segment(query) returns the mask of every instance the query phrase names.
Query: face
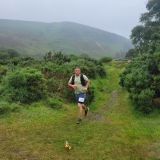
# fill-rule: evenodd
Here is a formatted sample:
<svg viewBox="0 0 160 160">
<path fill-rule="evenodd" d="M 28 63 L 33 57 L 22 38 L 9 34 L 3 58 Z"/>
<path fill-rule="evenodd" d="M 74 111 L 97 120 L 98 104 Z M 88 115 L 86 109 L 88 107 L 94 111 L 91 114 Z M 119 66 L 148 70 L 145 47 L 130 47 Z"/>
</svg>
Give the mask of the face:
<svg viewBox="0 0 160 160">
<path fill-rule="evenodd" d="M 77 76 L 79 76 L 81 72 L 82 71 L 78 68 L 77 67 L 74 71 Z"/>
</svg>

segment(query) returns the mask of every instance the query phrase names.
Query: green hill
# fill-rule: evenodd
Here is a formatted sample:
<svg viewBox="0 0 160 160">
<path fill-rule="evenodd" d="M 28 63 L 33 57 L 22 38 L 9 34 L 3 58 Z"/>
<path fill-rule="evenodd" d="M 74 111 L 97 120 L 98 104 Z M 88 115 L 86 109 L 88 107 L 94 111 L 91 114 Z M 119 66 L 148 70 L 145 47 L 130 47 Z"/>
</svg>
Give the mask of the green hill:
<svg viewBox="0 0 160 160">
<path fill-rule="evenodd" d="M 87 54 L 92 57 L 99 58 L 105 56 L 119 57 L 123 57 L 125 51 L 131 48 L 131 44 L 129 40 L 121 36 L 111 33 L 98 29 L 83 25 L 69 22 L 53 23 L 31 22 L 27 21 L 7 20 L 0 20 L 0 48 L 11 48 L 16 50 L 23 54 L 32 56 L 43 55 L 50 50 L 61 51 L 68 54 Z"/>
</svg>

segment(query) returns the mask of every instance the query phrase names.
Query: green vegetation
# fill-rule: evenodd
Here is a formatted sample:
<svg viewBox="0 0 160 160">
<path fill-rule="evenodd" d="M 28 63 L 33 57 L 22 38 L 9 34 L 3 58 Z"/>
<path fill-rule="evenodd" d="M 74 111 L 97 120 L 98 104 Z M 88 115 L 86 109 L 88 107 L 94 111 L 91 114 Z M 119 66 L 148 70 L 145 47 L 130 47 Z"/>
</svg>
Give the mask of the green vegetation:
<svg viewBox="0 0 160 160">
<path fill-rule="evenodd" d="M 103 63 L 107 63 L 112 61 L 112 58 L 110 57 L 104 57 L 100 59 L 100 62 Z"/>
<path fill-rule="evenodd" d="M 44 57 L 44 59 L 40 60 L 36 60 L 32 58 L 28 57 L 24 58 L 20 56 L 10 57 L 6 56 L 4 59 L 5 63 L 1 63 L 1 75 L 0 92 L 0 96 L 3 101 L 12 102 L 16 102 L 24 104 L 30 104 L 42 100 L 46 101 L 48 105 L 52 108 L 56 108 L 56 105 L 61 106 L 57 98 L 50 98 L 54 97 L 64 98 L 63 99 L 69 102 L 74 101 L 74 95 L 72 90 L 68 88 L 68 81 L 72 74 L 75 67 L 78 66 L 81 68 L 82 72 L 86 74 L 89 78 L 95 79 L 99 77 L 104 78 L 106 77 L 106 72 L 103 65 L 100 61 L 84 56 L 80 57 L 71 55 L 65 55 L 60 52 L 48 52 Z M 88 105 L 94 100 L 94 87 L 91 85 L 89 88 L 86 101 Z M 4 107 L 5 112 L 7 112 L 6 107 L 8 105 L 3 105 Z M 9 53 L 3 51 L 4 55 Z M 9 107 L 7 111 L 10 111 Z"/>
<path fill-rule="evenodd" d="M 141 21 L 143 25 L 137 26 L 132 30 L 132 33 L 131 38 L 136 50 L 141 53 L 143 53 L 148 52 L 153 53 L 160 50 L 159 46 L 160 46 L 160 9 L 160 2 L 157 0 L 149 0 L 146 7 L 148 11 L 141 16 L 140 21 Z"/>
<path fill-rule="evenodd" d="M 160 96 L 160 66 L 159 68 L 160 60 L 160 53 L 156 53 L 152 54 L 144 54 L 132 60 L 132 62 L 126 67 L 125 71 L 121 74 L 121 78 L 120 82 L 121 86 L 125 87 L 128 91 L 130 93 L 130 97 L 136 105 L 136 108 L 143 112 L 148 113 L 152 111 L 155 107 L 154 106 L 154 99 L 159 98 Z"/>
<path fill-rule="evenodd" d="M 128 40 L 116 35 L 82 25 L 69 23 L 55 23 L 51 24 L 41 23 L 0 20 L 0 43 L 4 49 L 0 49 L 0 155 L 0 160 L 53 160 L 113 160 L 160 160 L 160 112 L 159 108 L 160 104 L 160 36 L 160 0 L 149 0 L 147 6 L 148 11 L 141 16 L 142 25 L 134 28 L 131 37 L 134 47 L 128 51 L 126 57 L 130 60 L 113 60 L 106 54 L 110 52 L 110 56 L 115 57 L 118 50 L 119 58 L 123 58 L 122 51 L 130 46 Z M 87 104 L 90 108 L 88 116 L 84 118 L 80 125 L 76 125 L 77 115 L 77 110 L 73 91 L 67 85 L 69 79 L 73 73 L 73 69 L 77 66 L 81 68 L 83 74 L 87 75 L 91 81 L 87 94 Z M 65 151 L 64 144 L 67 140 L 72 148 L 70 151 Z M 64 51 L 68 54 L 62 54 L 62 52 L 50 51 L 46 53 L 50 49 L 61 50 L 63 45 Z M 32 57 L 29 57 L 25 54 L 29 52 Z M 19 50 L 7 49 L 8 47 Z M 41 58 L 35 54 L 41 55 Z M 90 53 L 91 57 L 87 54 Z"/>
<path fill-rule="evenodd" d="M 87 54 L 91 57 L 96 58 L 100 58 L 106 56 L 113 57 L 117 57 L 121 58 L 125 56 L 125 52 L 132 47 L 130 41 L 127 39 L 118 35 L 107 32 L 97 29 L 83 25 L 69 22 L 55 23 L 50 23 L 30 22 L 22 21 L 4 20 L 0 20 L 0 48 L 12 48 L 16 50 L 24 55 L 34 56 L 35 57 L 44 56 L 44 53 L 48 52 L 48 50 L 62 51 L 67 54 L 74 54 L 78 55 L 83 54 Z"/>
<path fill-rule="evenodd" d="M 15 71 L 8 74 L 7 75 L 3 82 L 4 86 L 3 91 L 4 89 L 4 93 L 1 93 L 7 96 L 11 102 L 14 101 L 18 101 L 22 103 L 30 103 L 39 100 L 43 98 L 45 94 L 45 80 L 41 72 L 35 69 L 29 68 L 27 68 L 23 69 L 18 69 Z"/>
<path fill-rule="evenodd" d="M 156 108 L 160 106 L 160 103 L 158 103 L 160 100 L 160 50 L 159 45 L 160 47 L 160 12 L 159 14 L 160 8 L 160 1 L 156 0 L 150 0 L 152 1 L 148 1 L 147 8 L 148 11 L 142 15 L 140 19 L 143 25 L 137 26 L 132 30 L 132 33 L 131 38 L 135 48 L 128 51 L 126 56 L 129 58 L 133 58 L 130 64 L 126 66 L 126 68 L 122 74 L 121 73 L 121 78 L 120 82 L 121 86 L 125 87 L 128 91 L 130 93 L 130 97 L 136 105 L 136 108 L 146 113 L 152 112 L 151 111 Z"/>
<path fill-rule="evenodd" d="M 11 103 L 4 101 L 0 101 L 0 115 L 8 113 L 15 112 L 19 111 L 21 106 L 19 104 L 15 103 Z"/>
<path fill-rule="evenodd" d="M 19 53 L 16 51 L 12 49 L 0 49 L 0 64 L 7 64 L 10 59 L 11 61 L 11 59 L 19 56 Z"/>
<path fill-rule="evenodd" d="M 61 109 L 63 106 L 63 100 L 56 97 L 51 97 L 47 99 L 47 102 L 48 106 L 54 109 Z"/>
<path fill-rule="evenodd" d="M 0 159 L 14 159 L 18 160 L 25 159 L 34 160 L 32 159 L 47 160 L 54 159 L 59 160 L 63 159 L 64 160 L 70 159 L 71 160 L 80 159 L 90 160 L 95 159 L 99 160 L 103 159 L 116 160 L 158 160 L 160 157 L 159 143 L 160 135 L 160 130 L 159 121 L 160 115 L 157 111 L 147 116 L 142 115 L 134 111 L 132 105 L 128 99 L 128 93 L 120 87 L 118 83 L 119 79 L 119 75 L 123 70 L 126 62 L 113 62 L 104 66 L 107 72 L 107 78 L 92 80 L 92 84 L 95 88 L 95 99 L 90 108 L 90 114 L 83 122 L 80 127 L 75 124 L 77 115 L 75 105 L 63 102 L 63 108 L 56 110 L 46 106 L 44 102 L 33 103 L 32 105 L 27 105 L 18 112 L 15 112 L 10 114 L 6 114 L 0 117 L 0 137 L 1 141 L 0 146 Z M 64 148 L 64 144 L 67 139 L 73 148 L 68 153 Z"/>
</svg>

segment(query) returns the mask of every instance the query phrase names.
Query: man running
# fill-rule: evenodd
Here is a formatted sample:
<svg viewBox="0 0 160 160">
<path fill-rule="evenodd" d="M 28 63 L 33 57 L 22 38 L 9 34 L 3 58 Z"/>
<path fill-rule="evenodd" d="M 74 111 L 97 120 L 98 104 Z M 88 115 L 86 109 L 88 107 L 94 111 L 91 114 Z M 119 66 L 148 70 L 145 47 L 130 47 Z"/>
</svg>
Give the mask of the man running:
<svg viewBox="0 0 160 160">
<path fill-rule="evenodd" d="M 88 112 L 89 108 L 85 106 L 84 102 L 85 102 L 86 93 L 88 89 L 90 81 L 87 77 L 86 75 L 81 74 L 81 71 L 79 67 L 76 67 L 74 70 L 74 75 L 72 75 L 68 83 L 68 86 L 74 89 L 75 93 L 76 102 L 77 102 L 79 110 L 79 117 L 77 123 L 78 124 L 80 124 L 82 120 L 83 114 L 83 109 L 85 113 L 84 115 L 86 116 Z"/>
</svg>

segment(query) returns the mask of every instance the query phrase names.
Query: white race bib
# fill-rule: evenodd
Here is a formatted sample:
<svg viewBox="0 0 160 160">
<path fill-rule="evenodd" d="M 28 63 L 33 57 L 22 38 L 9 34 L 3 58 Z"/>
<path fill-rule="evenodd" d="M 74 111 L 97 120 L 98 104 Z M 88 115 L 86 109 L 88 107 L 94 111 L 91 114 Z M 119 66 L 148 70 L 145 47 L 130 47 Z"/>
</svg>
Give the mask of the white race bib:
<svg viewBox="0 0 160 160">
<path fill-rule="evenodd" d="M 84 102 L 85 99 L 81 97 L 80 96 L 78 101 L 80 102 Z"/>
</svg>

